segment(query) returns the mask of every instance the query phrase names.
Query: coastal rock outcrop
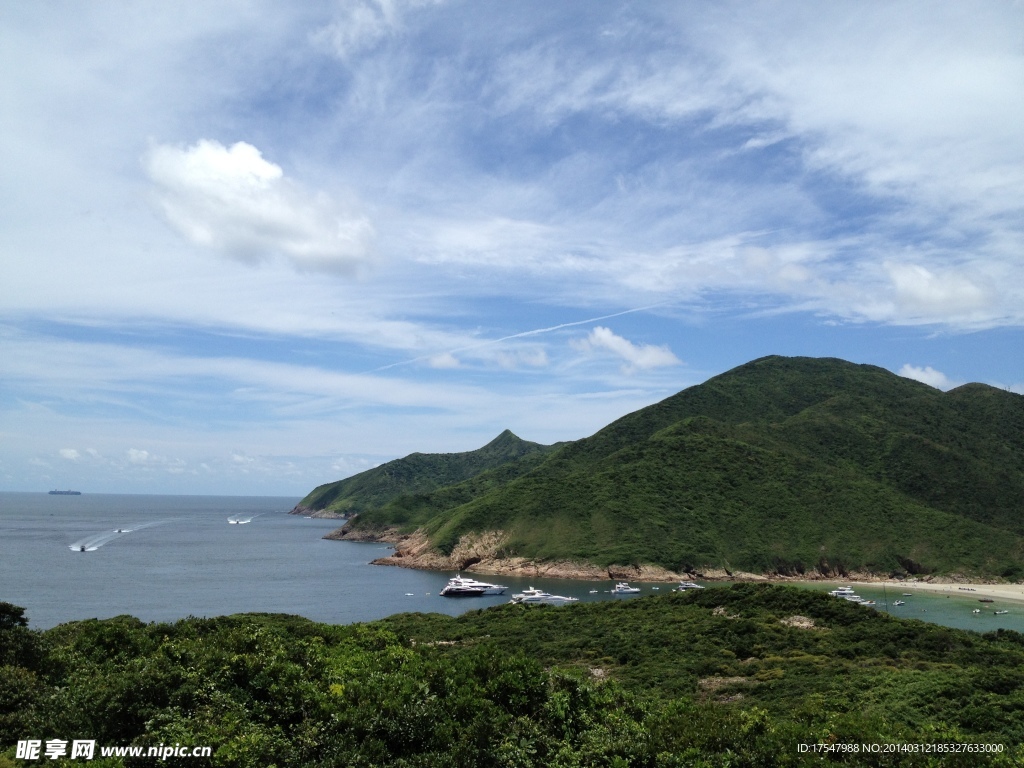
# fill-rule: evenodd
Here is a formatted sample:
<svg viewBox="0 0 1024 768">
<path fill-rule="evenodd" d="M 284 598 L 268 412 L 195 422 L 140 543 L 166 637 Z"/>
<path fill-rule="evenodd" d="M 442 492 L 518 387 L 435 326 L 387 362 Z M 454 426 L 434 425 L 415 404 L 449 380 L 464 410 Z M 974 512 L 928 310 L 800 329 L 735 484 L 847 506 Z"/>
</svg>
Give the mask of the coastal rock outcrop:
<svg viewBox="0 0 1024 768">
<path fill-rule="evenodd" d="M 301 515 L 305 517 L 324 519 L 349 519 L 348 515 L 342 514 L 325 509 L 314 509 L 298 504 L 287 514 L 294 515 Z"/>
</svg>

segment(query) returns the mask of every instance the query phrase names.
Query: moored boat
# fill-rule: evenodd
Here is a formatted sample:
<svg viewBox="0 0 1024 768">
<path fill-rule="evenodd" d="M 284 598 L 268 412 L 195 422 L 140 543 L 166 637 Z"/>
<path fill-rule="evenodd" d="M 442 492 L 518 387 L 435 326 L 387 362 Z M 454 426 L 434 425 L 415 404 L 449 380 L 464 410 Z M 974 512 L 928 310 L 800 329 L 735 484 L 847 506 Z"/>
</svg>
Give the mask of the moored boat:
<svg viewBox="0 0 1024 768">
<path fill-rule="evenodd" d="M 518 604 L 539 604 L 562 605 L 578 601 L 577 598 L 553 595 L 542 590 L 530 587 L 519 594 L 513 595 L 510 602 Z"/>
<path fill-rule="evenodd" d="M 507 588 L 506 586 L 487 583 L 457 575 L 450 579 L 448 583 L 440 592 L 440 596 L 453 597 L 466 597 L 492 595 L 502 595 Z"/>
<path fill-rule="evenodd" d="M 626 582 L 618 582 L 615 587 L 611 591 L 612 594 L 634 594 L 641 592 L 640 588 L 632 587 Z"/>
<path fill-rule="evenodd" d="M 850 586 L 843 586 L 830 591 L 828 594 L 832 596 L 847 598 L 855 595 L 854 589 Z"/>
<path fill-rule="evenodd" d="M 701 590 L 705 588 L 703 586 L 691 581 L 682 581 L 678 586 L 674 588 L 674 591 L 683 592 L 689 590 Z"/>
</svg>

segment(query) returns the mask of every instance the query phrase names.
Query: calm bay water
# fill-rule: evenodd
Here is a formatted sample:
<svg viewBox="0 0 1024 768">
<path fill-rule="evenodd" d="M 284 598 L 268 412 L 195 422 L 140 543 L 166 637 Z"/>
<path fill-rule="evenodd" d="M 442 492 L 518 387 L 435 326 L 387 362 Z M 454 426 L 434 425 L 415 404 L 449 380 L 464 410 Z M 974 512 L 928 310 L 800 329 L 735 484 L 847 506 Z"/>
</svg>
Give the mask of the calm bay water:
<svg viewBox="0 0 1024 768">
<path fill-rule="evenodd" d="M 52 496 L 46 494 L 0 493 L 0 600 L 24 606 L 32 626 L 45 629 L 67 621 L 130 614 L 147 621 L 172 621 L 188 616 L 212 616 L 243 612 L 274 612 L 298 614 L 317 621 L 341 623 L 375 620 L 398 612 L 437 612 L 451 615 L 508 601 L 508 595 L 530 585 L 583 600 L 636 599 L 616 598 L 607 593 L 611 583 L 506 577 L 484 578 L 510 586 L 506 596 L 458 599 L 438 597 L 450 574 L 368 565 L 369 561 L 389 551 L 384 544 L 328 541 L 321 537 L 338 526 L 338 521 L 306 519 L 288 515 L 297 498 L 110 495 Z M 916 594 L 903 607 L 890 609 L 894 614 L 983 632 L 1002 627 L 1024 631 L 1024 604 L 986 604 L 984 615 L 970 613 L 979 604 L 974 599 Z M 646 595 L 670 590 L 671 585 L 638 584 Z M 882 603 L 882 590 L 865 587 L 859 594 Z M 1011 613 L 995 617 L 992 610 L 1006 608 Z M 229 518 L 252 521 L 230 525 Z"/>
</svg>

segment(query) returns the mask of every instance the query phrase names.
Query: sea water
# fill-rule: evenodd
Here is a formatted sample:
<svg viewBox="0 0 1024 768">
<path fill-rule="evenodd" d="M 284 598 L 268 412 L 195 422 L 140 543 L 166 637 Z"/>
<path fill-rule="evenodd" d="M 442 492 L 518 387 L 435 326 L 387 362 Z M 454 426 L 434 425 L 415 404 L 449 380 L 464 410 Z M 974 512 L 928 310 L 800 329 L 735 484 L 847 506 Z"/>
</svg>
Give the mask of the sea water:
<svg viewBox="0 0 1024 768">
<path fill-rule="evenodd" d="M 32 627 L 48 628 L 67 621 L 129 614 L 146 621 L 172 621 L 189 616 L 213 616 L 247 612 L 289 613 L 324 622 L 345 623 L 374 620 L 402 612 L 437 612 L 452 615 L 509 601 L 510 595 L 529 586 L 587 601 L 635 598 L 610 595 L 611 581 L 575 581 L 537 578 L 478 577 L 509 586 L 505 595 L 471 598 L 442 598 L 438 594 L 452 574 L 370 565 L 370 561 L 390 553 L 387 544 L 323 540 L 341 521 L 309 519 L 287 513 L 299 499 L 276 497 L 156 496 L 84 494 L 77 496 L 0 492 L 0 600 L 24 607 Z M 910 598 L 898 597 L 888 590 L 891 614 L 985 632 L 1002 627 L 1024 631 L 1024 604 L 981 604 L 969 597 L 917 594 Z M 673 584 L 636 583 L 644 595 L 667 594 Z M 884 610 L 881 588 L 857 588 L 863 597 L 877 599 L 877 607 L 864 610 Z M 893 599 L 907 600 L 907 606 L 891 607 Z M 1010 614 L 995 616 L 993 610 L 1008 609 Z M 974 607 L 983 607 L 984 614 L 971 614 Z"/>
<path fill-rule="evenodd" d="M 982 633 L 996 630 L 1001 628 L 1024 632 L 1024 602 L 993 598 L 993 602 L 980 602 L 978 593 L 957 591 L 956 585 L 950 585 L 950 593 L 939 593 L 915 589 L 912 582 L 903 587 L 887 587 L 859 584 L 851 584 L 862 598 L 875 601 L 875 606 L 864 606 L 865 610 L 875 610 L 905 619 L 914 619 L 956 628 L 973 630 Z M 836 584 L 814 584 L 807 588 L 828 591 L 836 588 Z M 893 605 L 897 601 L 904 601 L 903 605 Z M 997 615 L 995 611 L 1008 611 Z"/>
</svg>

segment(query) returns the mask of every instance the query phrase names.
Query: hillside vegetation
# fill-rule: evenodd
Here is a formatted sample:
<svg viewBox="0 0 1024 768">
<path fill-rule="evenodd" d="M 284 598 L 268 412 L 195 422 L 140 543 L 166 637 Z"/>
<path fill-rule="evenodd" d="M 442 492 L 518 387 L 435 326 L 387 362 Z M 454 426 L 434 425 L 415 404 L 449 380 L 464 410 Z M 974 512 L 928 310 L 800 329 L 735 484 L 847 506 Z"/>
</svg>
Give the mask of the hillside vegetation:
<svg viewBox="0 0 1024 768">
<path fill-rule="evenodd" d="M 147 625 L 131 617 L 76 622 L 39 633 L 26 628 L 22 609 L 0 602 L 0 768 L 24 764 L 15 758 L 15 743 L 27 738 L 96 739 L 95 767 L 209 765 L 236 768 L 346 766 L 427 768 L 632 766 L 638 768 L 805 766 L 833 763 L 861 766 L 1012 766 L 1024 760 L 1024 636 L 1007 630 L 983 635 L 893 617 L 818 593 L 784 587 L 749 585 L 561 608 L 507 605 L 454 617 L 410 613 L 364 625 L 330 626 L 284 615 L 244 615 Z M 211 758 L 103 758 L 100 746 L 211 746 Z M 928 753 L 882 751 L 886 744 L 970 745 Z M 798 744 L 843 744 L 851 749 L 825 755 L 799 751 Z"/>
<path fill-rule="evenodd" d="M 530 457 L 537 459 L 557 446 L 545 446 L 520 439 L 508 429 L 489 443 L 476 451 L 446 454 L 432 454 L 414 453 L 401 459 L 391 461 L 348 478 L 319 486 L 300 501 L 292 513 L 327 511 L 348 515 L 379 507 L 402 495 L 424 493 L 465 480 L 489 469 Z"/>
<path fill-rule="evenodd" d="M 251 614 L 147 625 L 129 616 L 67 624 L 42 633 L 27 629 L 23 609 L 0 602 L 0 768 L 15 766 L 15 742 L 27 738 L 96 739 L 95 766 L 195 766 L 196 759 L 102 757 L 101 746 L 211 746 L 204 765 L 244 768 L 270 766 L 417 766 L 424 768 L 633 766 L 637 768 L 808 766 L 826 762 L 862 766 L 1013 766 L 1024 762 L 1024 635 L 1005 631 L 980 635 L 897 618 L 821 594 L 783 587 L 740 585 L 730 588 L 564 607 L 506 605 L 461 615 L 403 614 L 372 624 L 340 627 L 310 623 L 299 616 Z M 930 754 L 882 752 L 881 744 L 974 745 Z M 852 750 L 823 756 L 799 751 L 798 743 L 848 744 Z"/>
<path fill-rule="evenodd" d="M 958 573 L 1016 579 L 1024 576 L 1024 397 L 975 383 L 945 393 L 879 368 L 832 359 L 768 357 L 754 361 L 614 422 L 591 437 L 531 457 L 533 461 L 490 468 L 459 482 L 366 505 L 347 530 L 422 529 L 438 552 L 450 553 L 464 535 L 489 531 L 505 532 L 501 556 L 611 564 L 653 564 L 678 572 L 700 572 L 705 569 L 790 574 L 866 571 L 889 574 Z"/>
</svg>

